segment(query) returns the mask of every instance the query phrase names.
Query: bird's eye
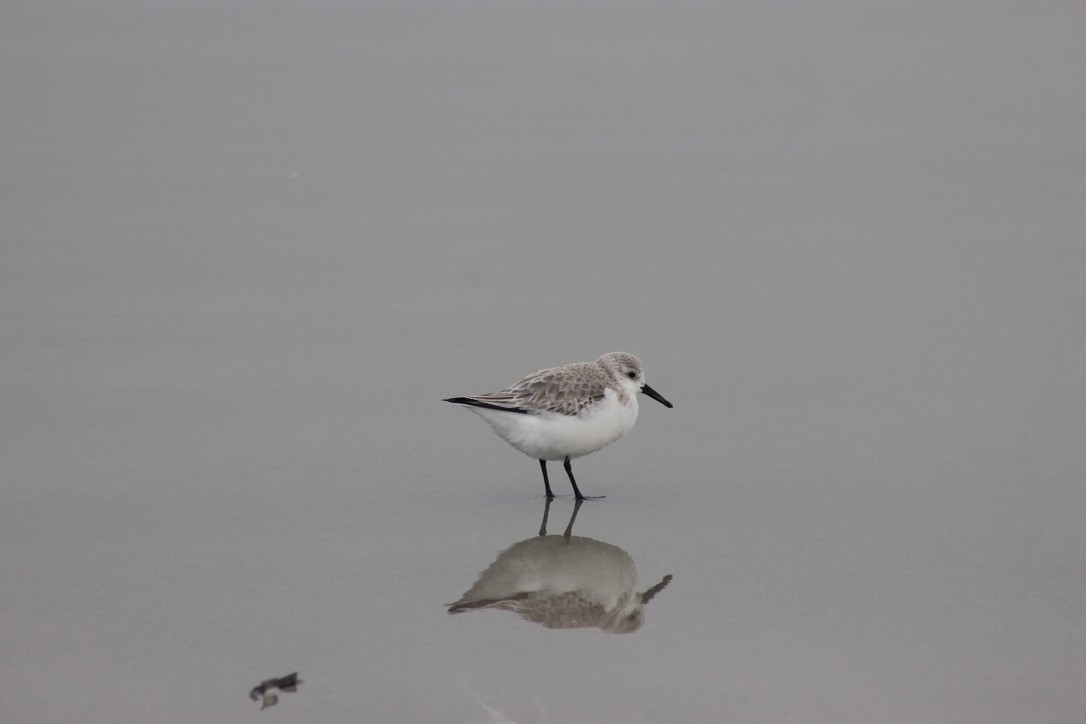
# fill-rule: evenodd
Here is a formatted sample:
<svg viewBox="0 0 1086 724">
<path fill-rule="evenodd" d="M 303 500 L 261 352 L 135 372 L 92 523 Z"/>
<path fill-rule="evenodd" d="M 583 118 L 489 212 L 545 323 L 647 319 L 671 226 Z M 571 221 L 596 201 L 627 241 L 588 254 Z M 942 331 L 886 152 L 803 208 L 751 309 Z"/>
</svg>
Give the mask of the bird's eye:
<svg viewBox="0 0 1086 724">
<path fill-rule="evenodd" d="M 636 372 L 632 371 L 628 371 L 626 374 L 628 378 L 633 379 L 637 378 L 636 377 Z"/>
</svg>

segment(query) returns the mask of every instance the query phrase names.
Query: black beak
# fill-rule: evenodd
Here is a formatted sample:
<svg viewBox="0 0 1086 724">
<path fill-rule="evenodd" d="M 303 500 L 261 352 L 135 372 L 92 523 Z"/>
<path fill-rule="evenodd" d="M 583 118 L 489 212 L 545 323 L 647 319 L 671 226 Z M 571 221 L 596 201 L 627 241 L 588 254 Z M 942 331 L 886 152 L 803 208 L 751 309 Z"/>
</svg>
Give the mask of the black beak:
<svg viewBox="0 0 1086 724">
<path fill-rule="evenodd" d="M 672 404 L 648 385 L 646 384 L 641 388 L 641 392 L 662 404 L 668 408 L 673 408 Z"/>
</svg>

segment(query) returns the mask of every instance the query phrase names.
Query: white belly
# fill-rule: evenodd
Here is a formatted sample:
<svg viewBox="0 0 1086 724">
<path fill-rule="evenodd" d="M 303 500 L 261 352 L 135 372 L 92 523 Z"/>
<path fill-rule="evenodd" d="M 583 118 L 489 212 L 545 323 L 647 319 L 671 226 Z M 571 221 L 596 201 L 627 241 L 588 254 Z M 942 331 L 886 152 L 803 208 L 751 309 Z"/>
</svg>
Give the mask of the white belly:
<svg viewBox="0 0 1086 724">
<path fill-rule="evenodd" d="M 604 399 L 577 417 L 552 413 L 525 414 L 472 407 L 468 408 L 485 419 L 500 437 L 521 452 L 535 459 L 548 460 L 559 460 L 566 457 L 575 458 L 592 453 L 615 441 L 632 428 L 638 416 L 638 404 L 635 396 L 631 395 L 626 405 L 620 404 L 613 390 L 608 389 Z"/>
</svg>

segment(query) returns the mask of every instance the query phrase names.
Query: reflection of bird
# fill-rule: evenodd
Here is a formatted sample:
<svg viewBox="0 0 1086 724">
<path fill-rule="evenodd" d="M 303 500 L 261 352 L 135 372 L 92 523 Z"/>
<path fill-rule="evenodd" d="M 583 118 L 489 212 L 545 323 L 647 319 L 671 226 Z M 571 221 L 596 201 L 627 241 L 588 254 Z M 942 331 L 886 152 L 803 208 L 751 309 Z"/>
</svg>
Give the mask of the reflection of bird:
<svg viewBox="0 0 1086 724">
<path fill-rule="evenodd" d="M 275 688 L 284 693 L 297 692 L 297 686 L 304 682 L 298 678 L 298 674 L 295 672 L 283 677 L 268 679 L 252 689 L 249 695 L 251 700 L 255 701 L 262 700 L 261 711 L 278 703 L 278 697 L 274 692 Z"/>
<path fill-rule="evenodd" d="M 669 574 L 659 583 L 642 593 L 636 591 L 637 575 L 633 560 L 625 551 L 613 545 L 589 538 L 571 535 L 579 501 L 569 525 L 563 535 L 545 535 L 546 513 L 540 535 L 510 546 L 482 573 L 470 590 L 448 608 L 449 613 L 488 608 L 513 611 L 525 619 L 553 629 L 597 627 L 610 633 L 628 633 L 636 631 L 644 624 L 644 606 L 671 581 Z"/>
<path fill-rule="evenodd" d="M 500 437 L 521 452 L 540 461 L 547 498 L 554 497 L 550 487 L 546 466 L 547 460 L 562 460 L 577 499 L 584 499 L 572 474 L 571 460 L 594 452 L 613 442 L 632 429 L 638 415 L 637 393 L 642 392 L 670 408 L 672 404 L 646 384 L 641 360 L 631 354 L 617 352 L 604 355 L 594 362 L 575 363 L 539 371 L 500 391 L 473 396 L 448 398 L 444 401 L 463 405 L 485 419 Z"/>
</svg>

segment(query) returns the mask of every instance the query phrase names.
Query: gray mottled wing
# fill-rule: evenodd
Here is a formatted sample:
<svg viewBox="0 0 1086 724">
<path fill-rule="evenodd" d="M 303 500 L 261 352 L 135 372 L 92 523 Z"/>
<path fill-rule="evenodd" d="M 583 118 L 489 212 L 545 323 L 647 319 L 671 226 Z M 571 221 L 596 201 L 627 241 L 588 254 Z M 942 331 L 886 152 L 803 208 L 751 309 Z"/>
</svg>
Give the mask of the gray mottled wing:
<svg viewBox="0 0 1086 724">
<path fill-rule="evenodd" d="M 607 382 L 606 376 L 599 367 L 591 363 L 577 363 L 561 367 L 545 369 L 534 373 L 501 391 L 470 397 L 476 400 L 523 409 L 570 415 L 577 415 L 587 407 L 604 398 Z"/>
<path fill-rule="evenodd" d="M 551 596 L 540 598 L 529 598 L 505 602 L 496 607 L 515 612 L 526 620 L 531 621 L 552 629 L 563 629 L 599 627 L 606 618 L 607 612 L 600 603 L 586 599 L 576 592 L 568 592 L 559 596 Z"/>
</svg>

